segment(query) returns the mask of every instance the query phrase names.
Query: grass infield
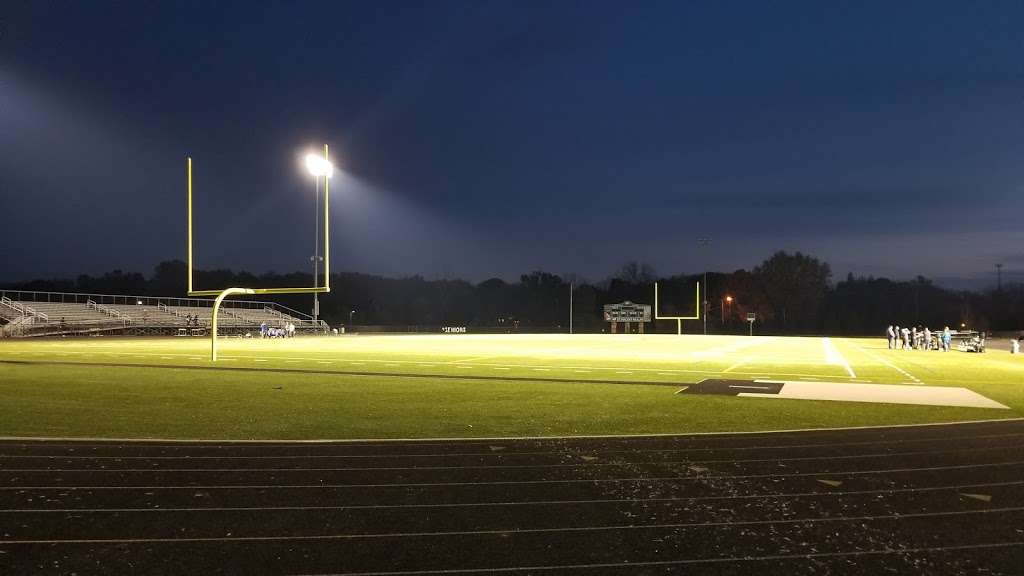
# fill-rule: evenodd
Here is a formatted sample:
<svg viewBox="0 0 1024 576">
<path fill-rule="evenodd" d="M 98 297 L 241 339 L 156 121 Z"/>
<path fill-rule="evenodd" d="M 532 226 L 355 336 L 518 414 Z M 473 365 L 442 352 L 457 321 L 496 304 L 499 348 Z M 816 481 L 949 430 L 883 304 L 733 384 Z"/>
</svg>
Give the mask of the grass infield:
<svg viewBox="0 0 1024 576">
<path fill-rule="evenodd" d="M 325 439 L 541 436 L 715 432 L 924 423 L 1021 417 L 1024 412 L 1024 358 L 996 349 L 984 354 L 888 350 L 882 339 L 637 335 L 354 335 L 283 340 L 223 339 L 220 363 L 210 364 L 208 338 L 109 338 L 0 341 L 0 436 L 220 439 Z M 1008 410 L 687 395 L 674 394 L 680 386 L 707 378 L 803 380 L 966 387 L 1012 408 Z"/>
</svg>

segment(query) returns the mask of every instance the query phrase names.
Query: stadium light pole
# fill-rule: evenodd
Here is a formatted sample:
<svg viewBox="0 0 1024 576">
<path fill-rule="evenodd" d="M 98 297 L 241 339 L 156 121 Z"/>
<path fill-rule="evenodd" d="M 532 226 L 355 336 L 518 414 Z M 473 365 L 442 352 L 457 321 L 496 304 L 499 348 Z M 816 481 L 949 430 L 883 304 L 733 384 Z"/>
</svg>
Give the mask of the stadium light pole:
<svg viewBox="0 0 1024 576">
<path fill-rule="evenodd" d="M 350 318 L 349 325 L 351 328 L 353 321 L 353 317 L 356 310 L 352 309 L 354 310 L 350 310 Z"/>
<path fill-rule="evenodd" d="M 319 213 L 320 177 L 324 178 L 326 190 L 326 182 L 333 174 L 333 166 L 326 157 L 321 157 L 313 153 L 308 153 L 305 158 L 305 163 L 308 171 L 315 179 L 315 237 L 314 241 L 315 249 L 312 259 L 314 267 L 313 285 L 318 286 L 319 264 L 321 257 L 319 253 L 319 242 L 320 238 L 319 225 Z M 313 319 L 314 326 L 318 325 L 319 308 L 318 293 L 314 292 Z M 325 237 L 328 232 L 325 227 Z M 325 210 L 327 209 L 325 198 Z"/>
<path fill-rule="evenodd" d="M 570 281 L 569 289 L 570 293 L 569 304 L 569 335 L 573 334 L 573 283 L 574 282 Z"/>
</svg>

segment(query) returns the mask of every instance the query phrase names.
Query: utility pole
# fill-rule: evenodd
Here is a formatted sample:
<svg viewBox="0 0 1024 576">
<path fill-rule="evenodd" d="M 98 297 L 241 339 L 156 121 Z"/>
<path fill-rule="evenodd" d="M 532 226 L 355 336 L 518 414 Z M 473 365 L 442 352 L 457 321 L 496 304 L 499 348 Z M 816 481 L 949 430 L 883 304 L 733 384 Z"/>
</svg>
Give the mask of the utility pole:
<svg viewBox="0 0 1024 576">
<path fill-rule="evenodd" d="M 707 279 L 707 268 L 708 266 L 707 249 L 711 242 L 710 237 L 700 237 L 697 239 L 699 248 L 704 249 L 704 259 L 703 287 L 704 291 L 703 310 L 702 319 L 703 317 L 703 334 L 707 336 L 708 293 L 709 294 Z"/>
<path fill-rule="evenodd" d="M 569 311 L 569 334 L 573 334 L 573 283 L 574 282 L 570 281 L 569 288 L 570 288 Z"/>
</svg>

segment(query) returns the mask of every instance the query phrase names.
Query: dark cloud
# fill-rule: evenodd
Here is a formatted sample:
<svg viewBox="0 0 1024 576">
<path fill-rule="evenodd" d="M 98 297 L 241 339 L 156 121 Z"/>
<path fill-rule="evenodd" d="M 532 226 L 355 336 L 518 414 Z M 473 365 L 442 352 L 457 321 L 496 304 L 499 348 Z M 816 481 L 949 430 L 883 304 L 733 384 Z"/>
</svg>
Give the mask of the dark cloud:
<svg viewBox="0 0 1024 576">
<path fill-rule="evenodd" d="M 19 3 L 7 9 L 0 38 L 0 185 L 8 211 L 20 216 L 0 228 L 3 245 L 22 247 L 3 259 L 6 279 L 100 271 L 117 266 L 145 270 L 159 260 L 183 256 L 183 157 L 196 157 L 201 255 L 206 265 L 285 270 L 306 267 L 312 243 L 311 184 L 294 163 L 297 153 L 327 140 L 350 177 L 334 187 L 336 268 L 383 273 L 512 277 L 534 267 L 601 278 L 629 259 L 648 259 L 662 272 L 752 266 L 776 249 L 799 249 L 831 260 L 837 272 L 981 279 L 1020 240 L 1018 219 L 1024 208 L 1024 61 L 1020 57 L 1021 4 L 893 3 L 756 5 L 749 3 L 408 2 L 396 3 Z M 944 259 L 917 258 L 890 247 L 940 246 Z M 692 246 L 697 235 L 716 238 L 703 252 Z"/>
</svg>

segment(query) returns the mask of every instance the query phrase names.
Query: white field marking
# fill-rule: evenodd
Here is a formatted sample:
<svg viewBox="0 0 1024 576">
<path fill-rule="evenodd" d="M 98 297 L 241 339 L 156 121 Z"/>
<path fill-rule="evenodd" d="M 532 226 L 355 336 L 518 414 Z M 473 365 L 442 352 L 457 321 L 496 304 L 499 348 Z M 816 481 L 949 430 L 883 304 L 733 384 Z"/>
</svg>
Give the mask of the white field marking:
<svg viewBox="0 0 1024 576">
<path fill-rule="evenodd" d="M 849 363 L 843 356 L 828 337 L 823 338 L 823 343 L 826 359 L 826 363 L 840 366 L 844 368 L 852 379 L 857 377 Z"/>
<path fill-rule="evenodd" d="M 319 364 L 332 364 L 332 362 L 330 361 L 318 361 Z"/>
<path fill-rule="evenodd" d="M 255 473 L 381 471 L 405 471 L 422 470 L 427 471 L 514 469 L 518 470 L 611 467 L 624 467 L 635 466 L 636 462 L 577 462 L 558 464 L 521 464 L 408 466 L 305 467 L 229 468 L 85 468 L 5 468 L 4 472 L 41 473 L 47 472 L 78 473 L 213 473 L 238 472 Z M 824 460 L 851 460 L 953 454 L 964 452 L 982 452 L 1006 450 L 1006 446 L 972 447 L 944 450 L 923 450 L 842 455 L 804 456 L 794 457 L 737 459 L 733 458 L 707 459 L 665 460 L 649 463 L 658 465 L 738 463 L 747 464 L 782 462 L 812 462 Z"/>
<path fill-rule="evenodd" d="M 590 439 L 628 439 L 633 440 L 670 438 L 675 439 L 717 437 L 724 439 L 747 436 L 773 436 L 781 434 L 804 433 L 812 436 L 839 431 L 920 428 L 932 427 L 945 428 L 958 425 L 1024 422 L 1024 418 L 1016 417 L 917 424 L 895 424 L 746 431 L 724 431 L 673 433 L 568 435 L 534 436 L 390 438 L 330 438 L 302 440 L 269 438 L 256 440 L 187 438 L 59 437 L 21 436 L 0 436 L 0 441 L 13 442 L 48 442 L 50 446 L 68 446 L 83 447 L 106 446 L 113 442 L 134 443 L 165 443 L 160 449 L 223 449 L 225 445 L 248 448 L 287 445 L 303 446 L 332 444 L 345 445 L 372 443 L 387 445 L 410 443 L 419 446 L 442 445 L 447 446 L 454 442 L 469 442 L 529 440 Z M 893 443 L 904 442 L 899 440 L 877 440 L 876 443 Z M 100 442 L 103 444 L 87 444 L 87 442 Z M 773 382 L 764 377 L 763 382 Z M 28 444 L 11 444 L 23 446 Z"/>
<path fill-rule="evenodd" d="M 493 369 L 497 370 L 501 370 L 506 371 L 510 370 L 510 368 L 504 367 L 496 367 Z"/>
<path fill-rule="evenodd" d="M 757 451 L 814 448 L 824 449 L 842 447 L 873 446 L 896 444 L 948 443 L 948 436 L 923 438 L 907 438 L 845 442 L 802 444 L 776 444 L 721 447 L 654 449 L 635 448 L 618 450 L 601 450 L 601 455 L 622 454 L 666 454 L 727 451 Z M 35 459 L 56 460 L 137 460 L 156 461 L 179 460 L 273 460 L 371 459 L 380 458 L 382 454 L 252 455 L 219 455 L 141 456 L 47 455 L 5 454 L 0 457 L 15 460 Z M 511 455 L 526 455 L 533 456 L 550 455 L 565 456 L 565 450 L 545 450 L 547 451 L 458 452 L 385 454 L 386 458 L 498 457 L 502 458 Z M 1021 437 L 1024 433 L 1010 433 L 957 437 L 958 441 L 1016 438 Z M 223 448 L 223 446 L 159 446 L 161 450 L 169 448 Z"/>
<path fill-rule="evenodd" d="M 722 371 L 722 373 L 732 372 L 731 371 L 742 366 L 748 362 L 748 359 L 743 359 L 731 365 Z"/>
<path fill-rule="evenodd" d="M 256 358 L 252 360 L 255 362 L 268 362 L 268 360 L 266 359 Z"/>
<path fill-rule="evenodd" d="M 804 523 L 831 523 L 862 522 L 886 519 L 931 518 L 993 514 L 1024 511 L 1024 507 L 986 508 L 985 509 L 858 516 L 831 516 L 807 518 L 792 518 L 765 520 L 643 524 L 622 524 L 618 525 L 534 528 L 522 528 L 514 527 L 501 529 L 379 533 L 259 536 L 157 538 L 33 540 L 2 540 L 3 544 L 122 543 L 191 542 L 258 541 L 279 541 L 356 540 L 390 538 L 416 538 L 446 536 L 491 535 L 507 536 L 511 532 L 518 534 L 532 534 L 669 529 L 694 528 L 720 526 L 751 526 Z M 1014 543 L 1024 545 L 1023 541 Z M 800 554 L 801 559 L 807 555 Z"/>
<path fill-rule="evenodd" d="M 879 356 L 859 345 L 858 348 L 867 355 L 873 359 L 897 371 L 917 384 L 923 384 L 923 382 L 919 379 L 905 370 L 891 363 Z"/>
<path fill-rule="evenodd" d="M 165 359 L 169 360 L 174 359 L 173 357 L 169 356 L 161 356 L 161 359 Z"/>
<path fill-rule="evenodd" d="M 0 491 L 47 490 L 65 491 L 74 490 L 186 490 L 291 489 L 313 488 L 326 489 L 405 487 L 502 486 L 554 484 L 585 484 L 644 481 L 651 482 L 678 482 L 691 481 L 704 482 L 709 478 L 721 480 L 776 478 L 791 478 L 841 475 L 846 476 L 886 474 L 910 472 L 928 472 L 1013 466 L 1023 465 L 1024 461 L 907 468 L 857 470 L 840 472 L 799 472 L 779 474 L 760 474 L 699 476 L 633 477 L 584 479 L 516 480 L 461 482 L 380 483 L 374 484 L 299 484 L 213 485 L 103 485 L 81 486 L 66 485 L 50 486 L 0 486 Z"/>
<path fill-rule="evenodd" d="M 740 396 L 788 399 L 822 400 L 879 403 L 1008 409 L 1008 407 L 966 388 L 938 386 L 846 383 L 821 381 L 817 382 L 793 381 L 785 381 L 781 390 L 775 394 L 759 394 L 741 393 Z"/>
<path fill-rule="evenodd" d="M 616 371 L 616 374 L 631 374 L 634 372 L 630 371 Z"/>
<path fill-rule="evenodd" d="M 670 372 L 669 372 L 658 372 L 657 375 L 668 376 L 673 376 L 677 374 Z"/>
<path fill-rule="evenodd" d="M 573 371 L 576 373 L 589 373 L 592 371 L 588 370 L 582 369 L 578 369 Z"/>
<path fill-rule="evenodd" d="M 1024 481 L 1001 482 L 910 488 L 899 488 L 853 491 L 804 492 L 682 497 L 556 500 L 444 503 L 346 505 L 324 506 L 208 507 L 142 508 L 76 508 L 54 509 L 0 509 L 0 514 L 11 513 L 67 513 L 202 512 L 251 511 L 270 511 L 408 509 L 541 506 L 560 505 L 583 505 L 652 502 L 674 502 L 803 498 L 816 498 L 829 499 L 834 497 L 879 494 L 899 494 L 925 492 L 956 491 L 971 489 L 1015 486 L 1022 485 Z"/>
<path fill-rule="evenodd" d="M 550 369 L 548 368 L 534 368 L 531 370 L 536 371 L 550 371 Z"/>
</svg>

